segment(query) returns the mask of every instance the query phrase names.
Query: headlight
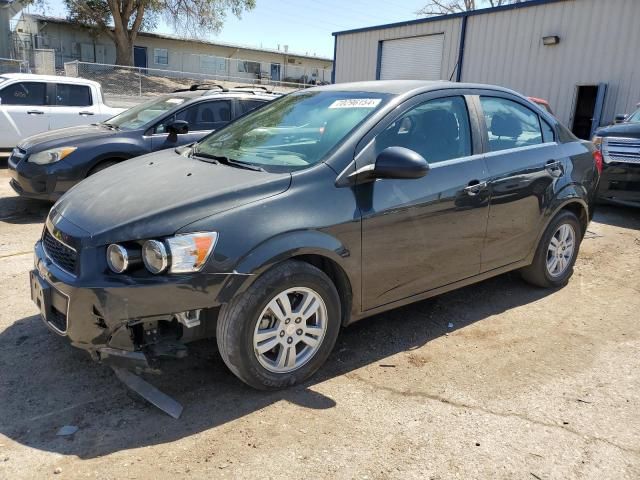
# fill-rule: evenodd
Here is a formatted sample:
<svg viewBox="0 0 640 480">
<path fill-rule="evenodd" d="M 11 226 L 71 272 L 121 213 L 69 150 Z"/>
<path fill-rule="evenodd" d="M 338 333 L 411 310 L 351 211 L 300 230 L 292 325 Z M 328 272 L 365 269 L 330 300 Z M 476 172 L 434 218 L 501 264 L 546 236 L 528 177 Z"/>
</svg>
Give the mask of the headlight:
<svg viewBox="0 0 640 480">
<path fill-rule="evenodd" d="M 166 270 L 168 263 L 168 256 L 166 248 L 162 242 L 155 240 L 149 240 L 144 243 L 142 255 L 144 264 L 149 271 L 154 274 L 159 274 Z"/>
<path fill-rule="evenodd" d="M 195 272 L 201 270 L 213 250 L 218 237 L 217 232 L 203 232 L 199 233 L 180 235 L 166 239 L 166 242 L 169 248 L 171 260 L 170 263 L 169 273 L 180 273 Z"/>
<path fill-rule="evenodd" d="M 59 161 L 63 159 L 75 151 L 78 147 L 61 147 L 59 148 L 51 149 L 36 153 L 29 156 L 28 162 L 36 164 L 43 165 L 54 163 Z"/>
<path fill-rule="evenodd" d="M 183 273 L 196 272 L 202 269 L 214 248 L 218 237 L 217 232 L 199 232 L 201 233 L 186 234 L 168 238 L 163 241 L 153 240 L 146 241 L 143 246 L 142 256 L 146 267 L 151 273 L 158 274 L 168 269 L 168 273 Z"/>
<path fill-rule="evenodd" d="M 107 263 L 109 267 L 112 271 L 116 273 L 120 273 L 124 272 L 127 268 L 129 263 L 128 256 L 126 249 L 120 245 L 116 244 L 110 244 L 107 249 Z"/>
<path fill-rule="evenodd" d="M 112 244 L 108 246 L 106 255 L 109 268 L 116 273 L 121 273 L 128 269 L 129 267 L 141 264 L 142 263 L 140 247 L 139 246 L 127 247 L 117 244 Z"/>
</svg>

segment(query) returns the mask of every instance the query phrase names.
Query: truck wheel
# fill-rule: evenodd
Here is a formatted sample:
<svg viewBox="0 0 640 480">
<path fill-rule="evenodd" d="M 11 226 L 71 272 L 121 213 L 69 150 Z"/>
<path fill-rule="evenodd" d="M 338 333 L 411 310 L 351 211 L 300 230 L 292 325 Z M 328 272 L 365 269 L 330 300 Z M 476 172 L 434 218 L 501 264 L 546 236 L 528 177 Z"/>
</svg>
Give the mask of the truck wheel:
<svg viewBox="0 0 640 480">
<path fill-rule="evenodd" d="M 279 389 L 299 383 L 311 376 L 327 359 L 335 343 L 340 329 L 341 309 L 340 300 L 335 286 L 327 275 L 319 269 L 305 262 L 290 260 L 274 267 L 262 275 L 244 292 L 221 309 L 217 326 L 217 343 L 224 362 L 235 375 L 250 386 L 259 389 Z"/>
<path fill-rule="evenodd" d="M 521 270 L 522 277 L 528 282 L 534 285 L 545 288 L 556 288 L 566 285 L 573 272 L 573 267 L 577 257 L 582 236 L 582 230 L 578 218 L 570 211 L 561 211 L 549 224 L 540 241 L 531 265 Z"/>
</svg>

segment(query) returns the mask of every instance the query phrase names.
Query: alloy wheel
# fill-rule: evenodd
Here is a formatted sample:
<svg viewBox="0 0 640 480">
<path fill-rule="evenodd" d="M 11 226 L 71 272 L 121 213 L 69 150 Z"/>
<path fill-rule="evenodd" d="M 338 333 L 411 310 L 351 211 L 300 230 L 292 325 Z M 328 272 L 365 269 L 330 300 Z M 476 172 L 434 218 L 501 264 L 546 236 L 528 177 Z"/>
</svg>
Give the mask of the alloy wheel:
<svg viewBox="0 0 640 480">
<path fill-rule="evenodd" d="M 327 329 L 327 308 L 321 296 L 313 290 L 305 287 L 294 287 L 281 292 L 272 299 L 263 310 L 259 317 L 254 331 L 253 340 L 254 352 L 259 363 L 267 370 L 274 373 L 288 373 L 297 369 L 308 363 L 318 350 L 321 345 Z"/>
<path fill-rule="evenodd" d="M 565 273 L 570 264 L 574 253 L 576 237 L 574 227 L 566 223 L 559 226 L 550 241 L 548 246 L 546 264 L 548 273 L 553 277 L 558 277 Z"/>
</svg>

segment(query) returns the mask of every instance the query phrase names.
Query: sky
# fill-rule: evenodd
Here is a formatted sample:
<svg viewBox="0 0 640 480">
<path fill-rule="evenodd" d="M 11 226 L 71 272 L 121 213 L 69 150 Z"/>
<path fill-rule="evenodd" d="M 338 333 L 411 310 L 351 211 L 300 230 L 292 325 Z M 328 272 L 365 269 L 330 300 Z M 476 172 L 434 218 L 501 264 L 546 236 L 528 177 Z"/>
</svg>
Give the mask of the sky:
<svg viewBox="0 0 640 480">
<path fill-rule="evenodd" d="M 381 24 L 417 19 L 415 12 L 426 4 L 429 0 L 256 0 L 256 8 L 249 12 L 245 12 L 239 20 L 229 12 L 223 29 L 216 35 L 207 35 L 208 39 L 248 46 L 277 49 L 278 45 L 289 45 L 289 51 L 333 58 L 333 41 L 332 32 Z M 66 12 L 62 0 L 47 0 L 45 11 L 31 9 L 31 13 L 44 13 L 51 16 L 66 17 Z M 159 24 L 156 33 L 177 34 L 165 24 Z"/>
</svg>

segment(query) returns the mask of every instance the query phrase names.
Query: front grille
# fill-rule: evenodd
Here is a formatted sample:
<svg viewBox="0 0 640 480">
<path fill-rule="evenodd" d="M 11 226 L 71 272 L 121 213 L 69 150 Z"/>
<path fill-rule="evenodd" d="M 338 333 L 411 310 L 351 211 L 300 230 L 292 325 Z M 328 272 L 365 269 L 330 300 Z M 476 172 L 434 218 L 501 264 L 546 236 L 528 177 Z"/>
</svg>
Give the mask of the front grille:
<svg viewBox="0 0 640 480">
<path fill-rule="evenodd" d="M 62 243 L 53 236 L 45 226 L 43 238 L 42 240 L 44 249 L 51 260 L 61 268 L 70 273 L 76 275 L 77 252 L 71 248 Z"/>
<path fill-rule="evenodd" d="M 622 163 L 627 163 L 640 164 L 640 139 L 615 137 L 605 137 L 603 144 L 603 155 L 605 163 L 617 162 Z"/>
</svg>

